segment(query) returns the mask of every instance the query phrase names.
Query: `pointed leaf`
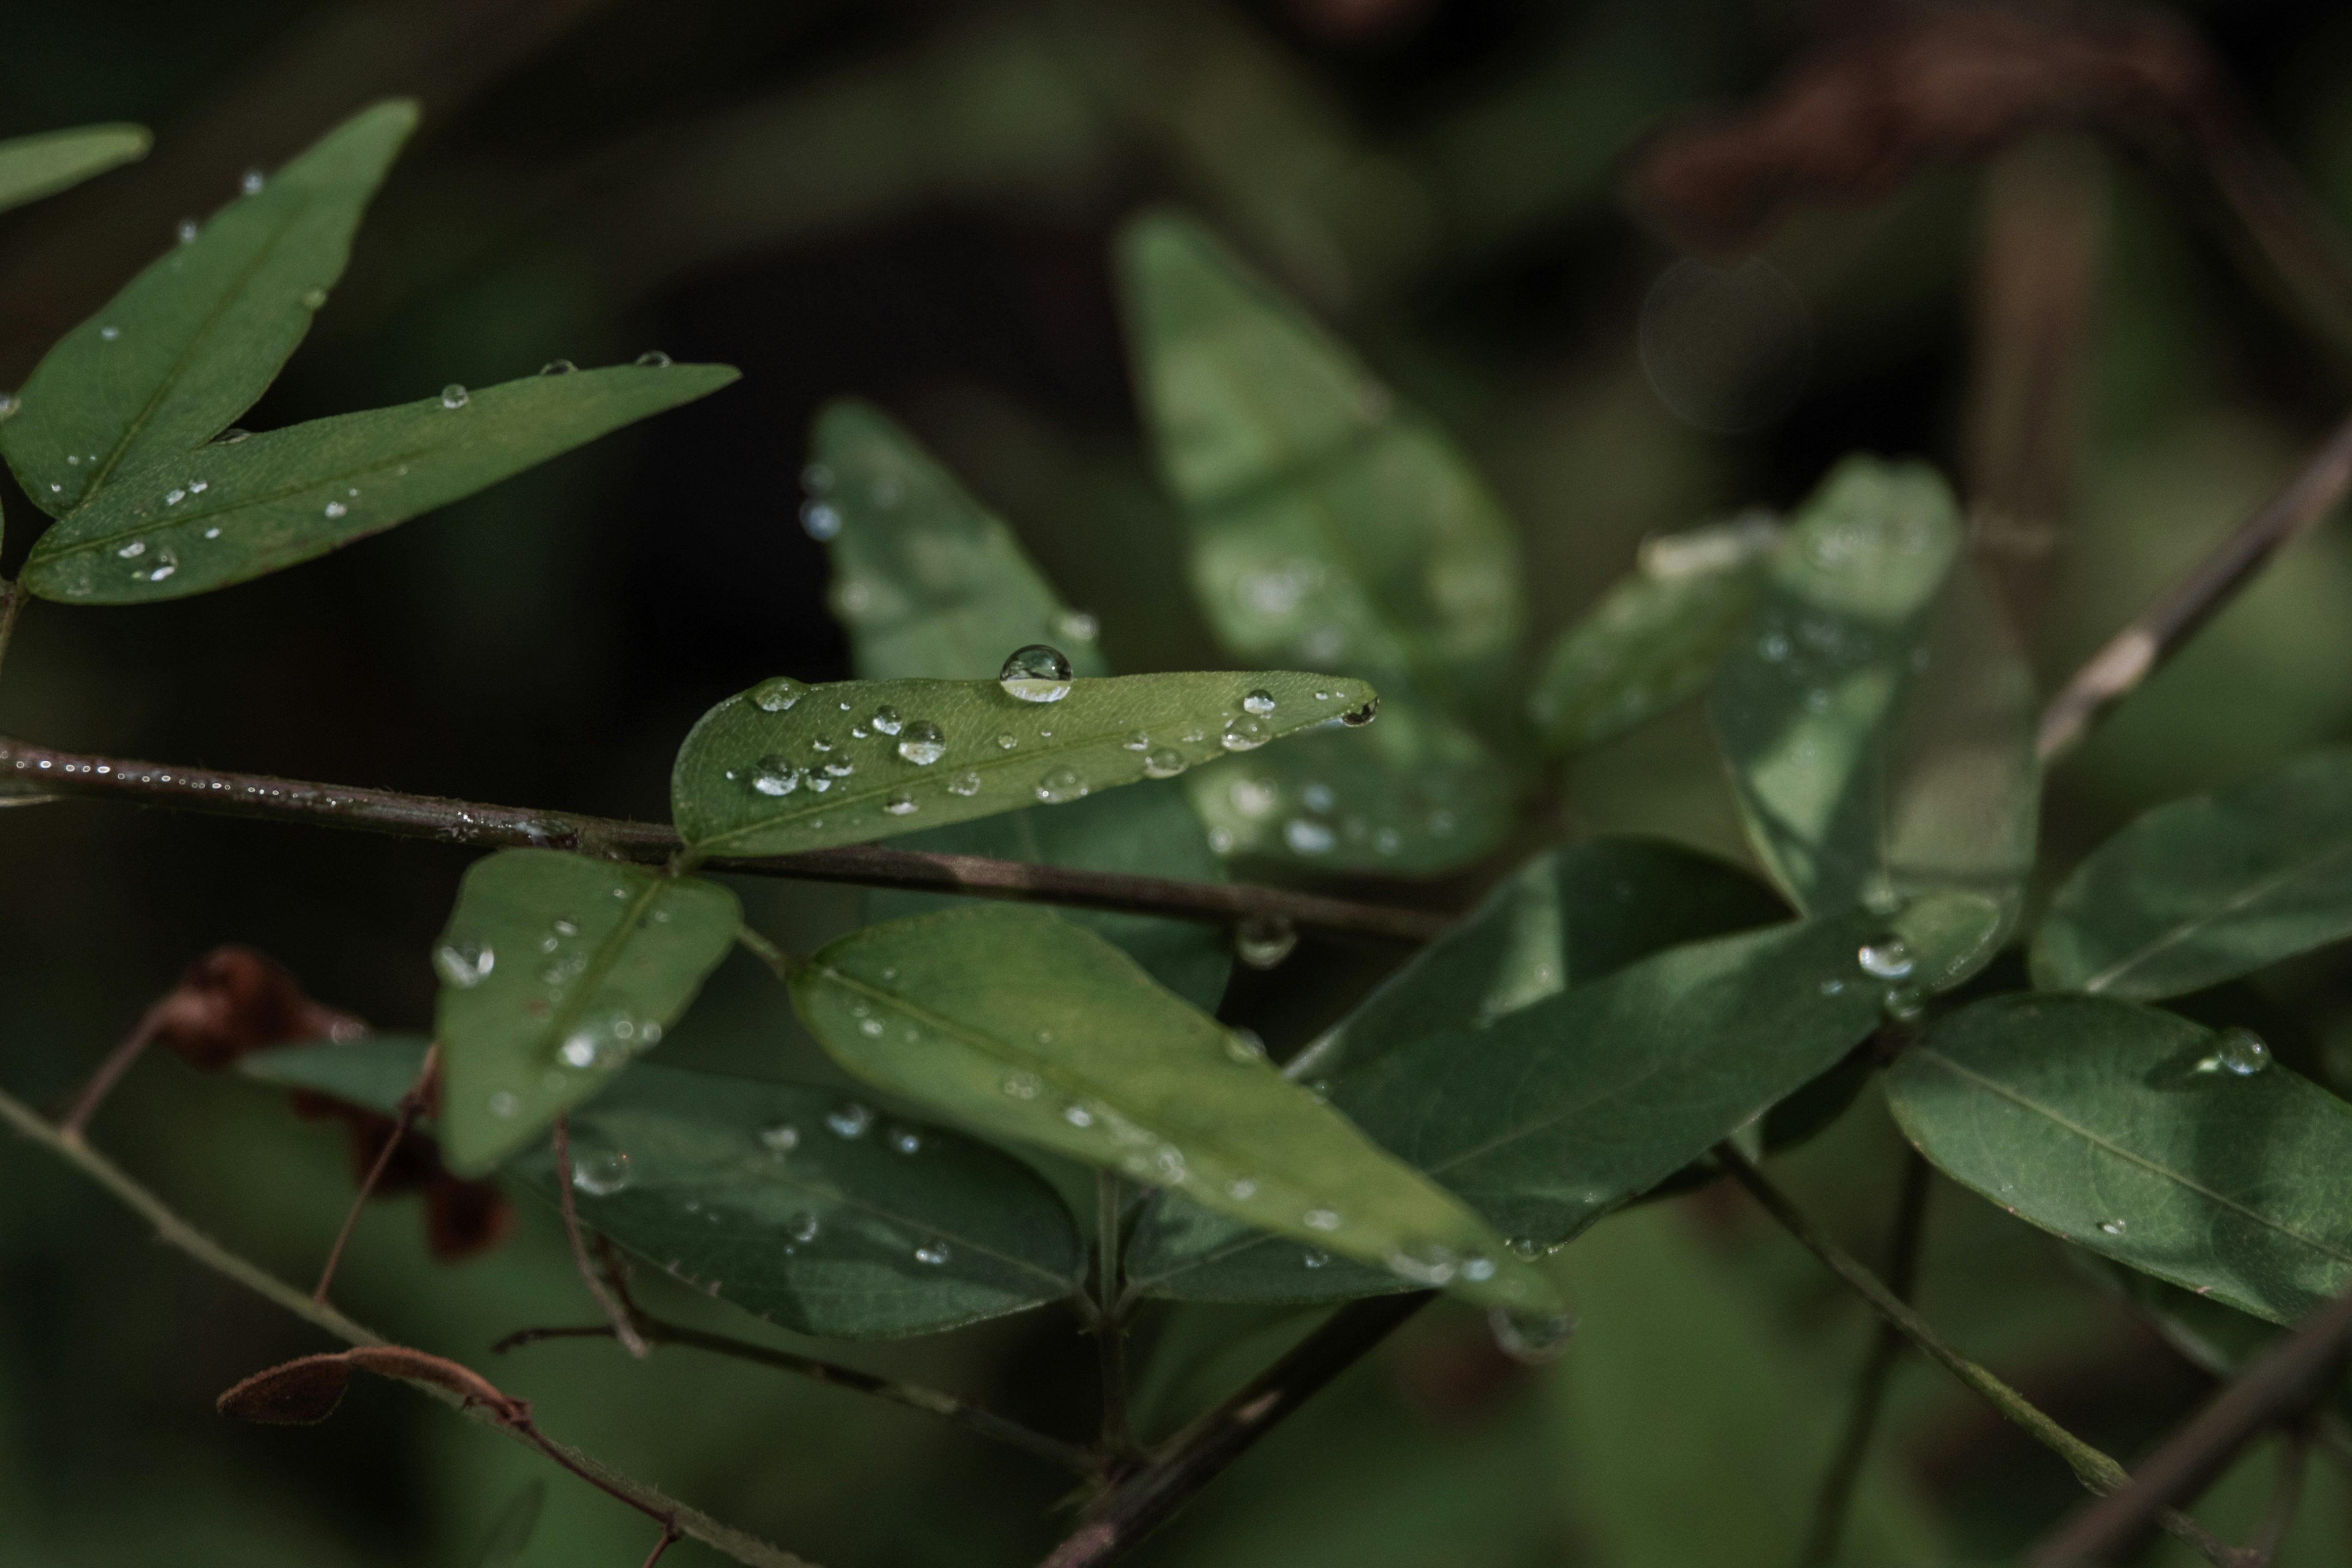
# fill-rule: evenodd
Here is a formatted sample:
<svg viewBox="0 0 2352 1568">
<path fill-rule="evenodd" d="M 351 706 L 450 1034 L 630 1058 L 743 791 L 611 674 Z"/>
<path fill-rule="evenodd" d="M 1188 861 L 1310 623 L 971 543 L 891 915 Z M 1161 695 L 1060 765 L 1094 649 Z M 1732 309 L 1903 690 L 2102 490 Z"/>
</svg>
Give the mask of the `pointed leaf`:
<svg viewBox="0 0 2352 1568">
<path fill-rule="evenodd" d="M 1872 917 L 1854 911 L 1675 947 L 1495 1019 L 1489 1026 L 1444 1028 L 1386 1053 L 1329 1086 L 1329 1100 L 1389 1151 L 1441 1183 L 1503 1230 L 1523 1254 L 1559 1246 L 1613 1207 L 1645 1192 L 1770 1106 L 1836 1064 L 1876 1026 L 1884 994 L 1856 966 L 1857 945 L 1875 928 Z M 1129 1279 L 1147 1293 L 1210 1300 L 1327 1301 L 1402 1288 L 1374 1271 L 1339 1264 L 1193 1205 L 1165 1199 L 1129 1247 Z"/>
<path fill-rule="evenodd" d="M 830 944 L 792 982 L 795 1005 L 814 1033 L 845 1067 L 888 1090 L 935 1107 L 976 1128 L 1028 1142 L 1243 1215 L 1303 1243 L 1432 1284 L 1450 1282 L 1472 1300 L 1524 1310 L 1555 1310 L 1545 1278 L 1503 1250 L 1499 1235 L 1280 1074 L 1262 1056 L 1214 1020 L 1163 991 L 1118 949 L 1041 910 L 998 905 L 947 911 L 867 928 Z"/>
<path fill-rule="evenodd" d="M 715 884 L 549 850 L 521 849 L 491 855 L 470 868 L 434 958 L 442 981 L 436 1016 L 444 1088 L 438 1122 L 447 1163 L 461 1174 L 479 1174 L 538 1138 L 557 1115 L 599 1093 L 631 1058 L 658 1042 L 731 945 L 740 919 L 733 893 Z"/>
<path fill-rule="evenodd" d="M 243 582 L 309 560 L 472 493 L 625 425 L 702 396 L 737 379 L 724 365 L 618 366 L 524 379 L 473 392 L 459 405 L 449 395 L 320 420 L 157 458 L 123 474 L 94 500 L 49 530 L 30 552 L 23 585 L 44 597 L 77 603 L 133 603 L 181 597 Z"/>
<path fill-rule="evenodd" d="M 1069 1213 L 1051 1187 L 1024 1164 L 978 1142 L 934 1126 L 885 1117 L 837 1091 L 640 1065 L 572 1121 L 575 1193 L 582 1221 L 697 1288 L 794 1331 L 840 1339 L 924 1334 L 1024 1310 L 1076 1292 L 1086 1259 Z M 513 1173 L 554 1203 L 552 1154 L 538 1150 L 514 1163 Z"/>
<path fill-rule="evenodd" d="M 700 720 L 679 750 L 671 784 L 677 829 L 694 849 L 705 855 L 765 855 L 872 840 L 1044 804 L 1061 804 L 1224 755 L 1235 742 L 1253 746 L 1318 724 L 1369 717 L 1378 696 L 1362 682 L 1295 672 L 1154 675 L 1076 681 L 1057 702 L 1033 702 L 1011 695 L 996 681 L 881 680 L 805 687 L 780 678 L 720 703 Z"/>
<path fill-rule="evenodd" d="M 0 142 L 0 212 L 53 195 L 112 168 L 145 156 L 152 140 L 144 127 L 121 123 L 91 125 L 25 136 Z"/>
<path fill-rule="evenodd" d="M 54 345 L 22 388 L 18 413 L 0 428 L 0 447 L 27 495 L 56 515 L 72 513 L 114 480 L 209 440 L 257 401 L 309 331 L 312 317 L 343 271 L 361 216 L 417 120 L 414 102 L 396 100 L 373 106 L 338 127 L 253 192 L 222 209 L 198 234 L 147 268 L 107 305 Z"/>
<path fill-rule="evenodd" d="M 2141 816 L 2093 852 L 2061 888 L 2033 942 L 2032 973 L 2039 985 L 2149 1000 L 2199 990 L 2352 935 L 2352 749 L 2315 752 L 2237 789 L 2167 804 Z"/>
<path fill-rule="evenodd" d="M 2112 1259 L 2277 1322 L 2292 1322 L 2352 1285 L 2352 1107 L 2230 1037 L 2171 1014 L 2100 996 L 2011 994 L 1982 1001 L 1949 1016 L 1899 1058 L 1886 1079 L 1891 1106 L 1906 1134 L 1941 1170 L 2020 1217 Z"/>
<path fill-rule="evenodd" d="M 1727 647 L 1742 629 L 1784 532 L 1776 520 L 1759 512 L 1724 523 L 1644 542 L 1637 573 L 1616 584 L 1594 609 L 1561 633 L 1547 656 L 1528 702 L 1528 715 L 1548 751 L 1557 753 L 1589 748 L 1702 695 Z"/>
</svg>

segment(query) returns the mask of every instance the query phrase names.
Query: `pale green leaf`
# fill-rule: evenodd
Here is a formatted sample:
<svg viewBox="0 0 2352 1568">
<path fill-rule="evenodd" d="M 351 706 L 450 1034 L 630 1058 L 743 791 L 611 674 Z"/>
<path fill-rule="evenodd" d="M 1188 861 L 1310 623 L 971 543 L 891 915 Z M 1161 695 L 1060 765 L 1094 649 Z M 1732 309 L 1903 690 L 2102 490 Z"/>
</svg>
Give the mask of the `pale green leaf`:
<svg viewBox="0 0 2352 1568">
<path fill-rule="evenodd" d="M 2167 804 L 2141 816 L 2093 852 L 2061 888 L 2034 939 L 2032 971 L 2038 985 L 2150 1000 L 2198 990 L 2352 935 L 2352 749 L 2315 752 L 2235 790 Z"/>
<path fill-rule="evenodd" d="M 0 142 L 0 211 L 11 209 L 57 193 L 115 167 L 145 156 L 152 139 L 144 128 L 130 124 L 99 124 L 17 137 Z"/>
<path fill-rule="evenodd" d="M 600 1092 L 632 1058 L 658 1042 L 731 945 L 740 920 L 735 896 L 719 885 L 550 850 L 522 849 L 490 855 L 469 868 L 434 958 L 442 981 L 436 1022 L 443 1053 L 439 1131 L 450 1167 L 477 1175 L 538 1139 L 555 1117 Z"/>
<path fill-rule="evenodd" d="M 1185 768 L 1318 724 L 1370 716 L 1378 696 L 1362 682 L 1296 672 L 1170 674 L 1076 680 L 1058 701 L 1034 702 L 1011 695 L 999 682 L 900 679 L 806 686 L 779 678 L 718 705 L 699 721 L 680 749 L 672 777 L 672 810 L 681 836 L 701 855 L 765 855 L 871 840 L 1041 805 L 1055 805 Z"/>
<path fill-rule="evenodd" d="M 2169 1013 L 2099 996 L 2049 994 L 1997 996 L 1953 1014 L 1900 1058 L 1887 1077 L 1890 1102 L 1906 1134 L 1941 1170 L 2014 1215 L 2101 1255 L 2276 1322 L 2293 1322 L 2352 1284 L 2352 1107 L 2239 1041 Z"/>
<path fill-rule="evenodd" d="M 993 1134 L 1013 1137 L 1196 1199 L 1219 1213 L 1244 1215 L 1293 1240 L 1427 1284 L 1447 1282 L 1476 1300 L 1537 1311 L 1554 1306 L 1544 1277 L 1504 1250 L 1500 1235 L 1276 1070 L 1258 1051 L 1212 1018 L 1165 992 L 1118 948 L 1042 910 L 997 905 L 953 910 L 866 928 L 828 945 L 792 981 L 794 1004 L 813 1032 L 846 1068 L 880 1086 Z"/>
<path fill-rule="evenodd" d="M 475 391 L 459 404 L 454 395 L 327 418 L 164 457 L 121 474 L 97 499 L 52 528 L 34 547 L 22 577 L 24 585 L 40 596 L 73 603 L 129 603 L 176 598 L 233 584 L 303 562 L 462 498 L 619 427 L 710 393 L 737 378 L 723 365 L 618 366 L 529 378 Z"/>
<path fill-rule="evenodd" d="M 115 481 L 209 440 L 256 402 L 307 333 L 312 318 L 342 272 L 362 213 L 417 119 L 414 102 L 394 100 L 370 108 L 335 129 L 260 186 L 215 213 L 193 239 L 170 250 L 48 352 L 21 390 L 19 410 L 0 429 L 0 447 L 26 494 L 55 515 L 71 514 Z"/>
<path fill-rule="evenodd" d="M 1612 587 L 1597 606 L 1561 633 L 1547 656 L 1528 702 L 1529 719 L 1549 752 L 1564 752 L 1596 745 L 1703 694 L 1727 648 L 1742 629 L 1784 531 L 1768 515 L 1753 514 L 1725 523 L 1644 542 L 1637 572 Z"/>
</svg>

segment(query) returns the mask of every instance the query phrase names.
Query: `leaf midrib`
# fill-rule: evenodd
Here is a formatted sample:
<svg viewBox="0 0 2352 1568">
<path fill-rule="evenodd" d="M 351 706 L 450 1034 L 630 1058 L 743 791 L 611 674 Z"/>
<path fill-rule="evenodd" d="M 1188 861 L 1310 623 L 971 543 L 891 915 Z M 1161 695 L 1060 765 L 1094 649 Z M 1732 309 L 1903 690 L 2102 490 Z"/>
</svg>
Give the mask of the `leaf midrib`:
<svg viewBox="0 0 2352 1568">
<path fill-rule="evenodd" d="M 2099 994 L 2131 969 L 2224 920 L 2242 912 L 2248 907 L 2305 876 L 2315 875 L 2352 850 L 2352 836 L 2345 836 L 2315 858 L 2281 869 L 2252 885 L 2238 895 L 2163 931 L 2098 973 L 2087 977 L 2078 988 L 2086 993 Z"/>
</svg>

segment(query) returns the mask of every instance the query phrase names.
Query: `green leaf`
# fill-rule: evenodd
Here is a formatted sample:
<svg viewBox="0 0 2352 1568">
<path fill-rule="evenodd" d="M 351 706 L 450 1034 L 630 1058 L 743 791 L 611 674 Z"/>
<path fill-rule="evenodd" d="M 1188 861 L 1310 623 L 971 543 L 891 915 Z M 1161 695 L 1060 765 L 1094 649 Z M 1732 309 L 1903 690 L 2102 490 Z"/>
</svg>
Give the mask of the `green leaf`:
<svg viewBox="0 0 2352 1568">
<path fill-rule="evenodd" d="M 0 142 L 0 212 L 11 209 L 61 191 L 106 171 L 144 156 L 152 142 L 150 133 L 141 126 L 118 123 L 93 125 L 29 135 Z"/>
<path fill-rule="evenodd" d="M 2094 995 L 1996 996 L 1954 1014 L 1900 1058 L 1887 1078 L 1891 1106 L 1907 1135 L 1941 1170 L 2020 1217 L 2101 1255 L 2279 1323 L 2294 1321 L 2352 1283 L 2352 1107 L 2230 1037 L 2165 1012 Z"/>
<path fill-rule="evenodd" d="M 544 1479 L 534 1479 L 517 1491 L 494 1523 L 474 1562 L 474 1568 L 509 1568 L 526 1551 L 535 1531 L 543 1506 L 546 1489 Z"/>
<path fill-rule="evenodd" d="M 244 1075 L 287 1088 L 310 1090 L 352 1105 L 390 1114 L 420 1076 L 430 1038 L 420 1034 L 368 1034 L 347 1041 L 316 1042 L 253 1051 L 238 1058 L 237 1067 Z"/>
<path fill-rule="evenodd" d="M 2239 788 L 2168 804 L 2142 816 L 2092 853 L 2061 888 L 2034 940 L 2031 964 L 2037 985 L 2150 1000 L 2199 990 L 2352 935 L 2352 748 L 2314 752 Z"/>
<path fill-rule="evenodd" d="M 1857 950 L 1878 922 L 1857 910 L 1669 948 L 1589 985 L 1575 985 L 1491 1021 L 1443 1028 L 1391 1050 L 1329 1085 L 1329 1100 L 1386 1149 L 1442 1184 L 1502 1229 L 1523 1255 L 1560 1246 L 1613 1207 L 1645 1192 L 1838 1061 L 1878 1023 L 1884 992 L 1856 967 Z M 1332 1263 L 1194 1205 L 1164 1200 L 1129 1247 L 1129 1278 L 1147 1293 L 1197 1299 L 1267 1301 L 1338 1300 L 1403 1288 L 1374 1271 Z"/>
<path fill-rule="evenodd" d="M 22 577 L 25 586 L 44 597 L 77 603 L 135 603 L 181 597 L 243 582 L 306 561 L 466 496 L 623 426 L 709 394 L 737 378 L 724 365 L 618 366 L 529 378 L 478 390 L 453 407 L 454 395 L 327 418 L 158 458 L 122 475 L 93 501 L 53 527 L 34 547 Z"/>
<path fill-rule="evenodd" d="M 658 1042 L 731 945 L 740 920 L 734 894 L 719 885 L 550 850 L 522 849 L 497 853 L 470 867 L 434 958 L 442 981 L 436 1020 L 444 1055 L 439 1129 L 449 1166 L 462 1174 L 480 1174 L 536 1139 L 555 1117 L 601 1091 L 628 1059 Z"/>
<path fill-rule="evenodd" d="M 1095 646 L 1093 622 L 1066 606 L 1003 523 L 985 510 L 886 415 L 861 401 L 843 400 L 825 406 L 813 428 L 808 482 L 836 574 L 832 600 L 851 635 L 855 672 L 864 679 L 992 676 L 1013 649 L 1043 641 L 1068 651 L 1074 674 L 1089 678 L 1111 673 Z M 908 849 L 1199 881 L 1223 880 L 1224 871 L 1178 784 L 1150 782 L 1045 812 L 1020 812 L 909 836 Z M 1063 910 L 1062 918 L 1089 927 L 1130 952 L 1163 984 L 1199 1006 L 1215 1008 L 1232 966 L 1223 931 L 1212 925 L 1087 910 Z M 867 896 L 871 916 L 882 921 L 957 903 L 940 896 L 883 891 Z"/>
<path fill-rule="evenodd" d="M 1176 771 L 1309 727 L 1370 713 L 1379 700 L 1363 682 L 1296 672 L 1170 674 L 1076 680 L 1059 701 L 1035 702 L 1011 696 L 998 681 L 883 680 L 807 686 L 779 678 L 721 703 L 697 723 L 678 752 L 672 783 L 673 816 L 689 846 L 705 855 L 765 855 L 871 840 L 1089 795 Z"/>
<path fill-rule="evenodd" d="M 1455 720 L 1499 692 L 1524 625 L 1518 551 L 1507 519 L 1464 455 L 1435 424 L 1406 407 L 1343 346 L 1250 272 L 1204 230 L 1181 217 L 1159 214 L 1130 224 L 1120 238 L 1120 272 L 1141 397 L 1165 479 L 1189 518 L 1193 592 L 1225 650 L 1244 662 L 1300 661 L 1374 680 L 1413 745 L 1356 760 L 1354 772 L 1388 774 L 1354 810 L 1410 832 L 1396 808 L 1409 794 L 1453 797 L 1458 824 L 1451 843 L 1421 846 L 1428 868 L 1466 864 L 1507 829 L 1488 816 L 1499 790 L 1463 793 L 1461 755 L 1489 778 L 1502 768 Z M 1248 839 L 1253 853 L 1290 858 L 1297 853 L 1282 835 Z M 1297 857 L 1336 865 L 1336 849 Z"/>
<path fill-rule="evenodd" d="M 1024 1310 L 1076 1293 L 1087 1258 L 1067 1210 L 1050 1186 L 1021 1162 L 975 1141 L 933 1126 L 886 1117 L 836 1090 L 645 1066 L 635 1067 L 571 1122 L 575 1194 L 583 1222 L 693 1286 L 794 1331 L 832 1338 L 878 1338 L 931 1332 Z M 510 1169 L 551 1202 L 557 1201 L 551 1152 L 533 1151 Z"/>
<path fill-rule="evenodd" d="M 1041 910 L 1001 905 L 953 910 L 866 928 L 828 945 L 792 981 L 794 1004 L 816 1037 L 852 1072 L 989 1132 L 1022 1140 L 1250 1218 L 1298 1241 L 1430 1284 L 1449 1282 L 1472 1299 L 1529 1311 L 1555 1307 L 1545 1278 L 1502 1249 L 1502 1239 L 1470 1212 L 1284 1078 L 1257 1051 L 1210 1017 L 1165 992 L 1118 949 Z"/>
<path fill-rule="evenodd" d="M 1783 921 L 1788 912 L 1774 895 L 1742 869 L 1662 840 L 1606 837 L 1538 854 L 1499 885 L 1478 908 L 1419 952 L 1342 1020 L 1296 1057 L 1286 1070 L 1302 1082 L 1339 1079 L 1425 1037 L 1457 1028 L 1482 1026 L 1574 986 L 1588 985 L 1671 946 Z"/>
<path fill-rule="evenodd" d="M 22 388 L 19 411 L 0 430 L 0 446 L 26 493 L 55 515 L 71 514 L 115 480 L 209 440 L 257 400 L 300 342 L 344 268 L 362 214 L 417 120 L 415 103 L 394 100 L 370 108 L 334 130 L 253 192 L 222 208 L 196 236 L 152 264 L 100 310 L 54 345 Z"/>
<path fill-rule="evenodd" d="M 1638 726 L 1704 693 L 1724 653 L 1740 631 L 1764 583 L 1784 531 L 1777 521 L 1762 513 L 1643 542 L 1638 571 L 1614 586 L 1595 608 L 1562 632 L 1548 654 L 1528 701 L 1528 716 L 1548 751 L 1556 753 L 1582 750 Z"/>
</svg>

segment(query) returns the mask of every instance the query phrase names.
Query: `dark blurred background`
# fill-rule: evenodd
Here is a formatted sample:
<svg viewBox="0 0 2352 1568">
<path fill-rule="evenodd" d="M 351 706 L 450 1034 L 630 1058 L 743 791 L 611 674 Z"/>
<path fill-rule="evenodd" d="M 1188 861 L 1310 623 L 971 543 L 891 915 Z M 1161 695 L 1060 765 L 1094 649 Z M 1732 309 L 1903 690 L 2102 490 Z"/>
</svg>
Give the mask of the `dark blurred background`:
<svg viewBox="0 0 2352 1568">
<path fill-rule="evenodd" d="M 1522 527 L 1537 628 L 1548 637 L 1630 566 L 1643 535 L 1798 499 L 1850 449 L 1936 460 L 2018 544 L 2005 570 L 2046 678 L 2069 667 L 2282 478 L 2352 392 L 2345 357 L 2303 326 L 2177 166 L 2071 130 L 1924 159 L 1872 200 L 1806 206 L 1709 264 L 1710 310 L 1676 310 L 1679 250 L 1627 195 L 1641 150 L 1694 113 L 1753 104 L 1816 49 L 1906 14 L 1862 0 L 1320 0 L 1007 5 L 799 0 L 365 0 L 336 5 L 16 2 L 0 9 L 0 135 L 120 118 L 154 128 L 147 161 L 0 220 L 0 386 L 236 187 L 375 97 L 415 93 L 426 110 L 311 339 L 246 425 L 262 427 L 652 349 L 742 366 L 740 385 L 299 572 L 151 609 L 31 609 L 0 688 L 0 731 L 125 755 L 658 819 L 674 742 L 709 703 L 768 674 L 845 675 L 820 551 L 795 524 L 804 428 L 822 398 L 854 391 L 888 406 L 1006 518 L 1128 670 L 1218 662 L 1182 591 L 1176 526 L 1139 447 L 1105 248 L 1121 216 L 1153 200 L 1188 204 L 1462 437 Z M 1870 1327 L 1793 1247 L 1713 1193 L 1612 1220 L 1557 1260 L 1586 1322 L 1568 1357 L 1540 1373 L 1504 1361 L 1470 1314 L 1435 1310 L 1264 1446 L 1149 1553 L 1160 1564 L 1711 1564 L 1788 1558 Z M 493 1516 L 543 1466 L 397 1388 L 365 1388 L 313 1433 L 230 1426 L 211 1407 L 228 1382 L 318 1343 L 300 1325 L 152 1245 L 100 1193 L 28 1148 L 0 1142 L 0 1563 L 469 1567 Z M 191 957 L 232 940 L 278 955 L 322 999 L 399 1028 L 430 1018 L 429 948 L 468 857 L 456 848 L 83 804 L 0 813 L 0 1080 L 53 1109 Z M 1055 1540 L 1059 1479 L 910 1413 L 672 1350 L 644 1364 L 577 1342 L 491 1366 L 564 1437 L 833 1568 L 1030 1563 Z M 2046 837 L 2057 868 L 2135 810 L 2344 735 L 2352 712 L 2352 550 L 2330 529 L 2294 547 L 2053 784 Z M 1936 1194 L 1924 1300 L 1954 1337 L 2089 1437 L 2127 1455 L 2196 1400 L 2205 1382 L 2024 1228 L 1947 1187 Z M 351 1192 L 340 1138 L 262 1090 L 151 1061 L 101 1116 L 96 1137 L 192 1216 L 289 1279 L 309 1279 Z M 1924 1368 L 1906 1369 L 1854 1562 L 1998 1562 L 2077 1496 L 2060 1467 Z M 435 1266 L 410 1201 L 371 1210 L 337 1294 L 362 1321 L 473 1363 L 508 1329 L 591 1316 L 545 1212 L 487 1261 Z M 2179 9 L 2330 223 L 2352 224 L 2352 12 L 2315 0 L 2243 0 Z M 828 1352 L 949 1385 L 1073 1435 L 1089 1421 L 1090 1355 L 1066 1319 L 1045 1312 L 937 1340 Z M 1577 827 L 1652 830 L 1742 855 L 1700 721 L 1685 713 L 1580 759 L 1566 780 Z M 1300 1325 L 1280 1314 L 1192 1309 L 1146 1323 L 1146 1399 L 1163 1423 L 1234 1382 Z M 2009 485 L 1980 412 L 2001 349 L 1988 302 L 2022 290 L 2056 312 L 2061 364 L 2027 482 Z M 779 1078 L 830 1075 L 761 975 L 730 962 L 665 1055 Z M 1866 1253 L 1888 1211 L 1897 1141 L 1871 1097 L 1791 1163 L 1790 1181 Z M 1228 1016 L 1295 1045 L 1397 956 L 1309 941 L 1284 968 L 1235 987 Z M 2315 960 L 2241 997 L 2287 1058 L 2342 1087 L 2352 1042 L 2338 966 Z M 644 1521 L 558 1476 L 529 1564 L 632 1564 L 650 1544 Z M 753 922 L 802 947 L 858 919 L 851 892 L 747 883 Z M 2352 1562 L 2346 1488 L 2325 1474 L 2281 1563 Z M 2216 1493 L 2208 1522 L 2242 1528 L 2268 1484 L 2259 1453 Z M 786 1337 L 647 1282 L 657 1306 L 736 1332 Z M 40 516 L 11 488 L 2 571 L 21 563 Z"/>
</svg>

